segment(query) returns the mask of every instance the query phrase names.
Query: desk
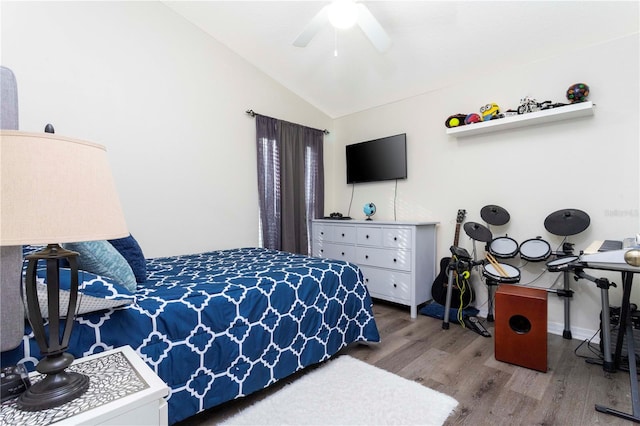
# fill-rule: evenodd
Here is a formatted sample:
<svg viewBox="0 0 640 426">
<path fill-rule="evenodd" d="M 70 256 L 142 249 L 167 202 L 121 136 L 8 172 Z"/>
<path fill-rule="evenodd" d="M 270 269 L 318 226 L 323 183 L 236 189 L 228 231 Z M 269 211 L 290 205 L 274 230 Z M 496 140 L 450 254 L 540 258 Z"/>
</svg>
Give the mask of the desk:
<svg viewBox="0 0 640 426">
<path fill-rule="evenodd" d="M 574 270 L 579 273 L 581 269 L 589 269 L 621 272 L 622 276 L 623 294 L 621 305 L 620 328 L 617 338 L 615 356 L 611 358 L 610 349 L 609 305 L 608 296 L 608 285 L 606 289 L 598 285 L 602 290 L 602 314 L 603 324 L 602 329 L 605 360 L 604 366 L 607 371 L 607 366 L 612 367 L 614 371 L 619 370 L 624 336 L 627 335 L 627 346 L 631 392 L 632 408 L 631 414 L 616 410 L 596 404 L 595 409 L 600 412 L 614 415 L 632 421 L 640 423 L 640 398 L 637 375 L 637 368 L 635 360 L 635 352 L 632 325 L 630 318 L 630 297 L 634 274 L 640 273 L 640 267 L 631 266 L 624 261 L 624 254 L 628 249 L 592 254 L 581 256 Z"/>
</svg>

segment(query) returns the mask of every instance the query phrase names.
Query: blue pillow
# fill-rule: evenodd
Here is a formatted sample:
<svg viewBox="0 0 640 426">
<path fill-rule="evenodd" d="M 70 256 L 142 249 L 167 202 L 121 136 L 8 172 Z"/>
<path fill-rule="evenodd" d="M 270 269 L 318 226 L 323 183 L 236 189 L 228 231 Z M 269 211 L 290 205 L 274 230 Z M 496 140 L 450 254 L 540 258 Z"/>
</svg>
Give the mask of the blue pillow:
<svg viewBox="0 0 640 426">
<path fill-rule="evenodd" d="M 125 259 L 131 267 L 137 282 L 141 283 L 146 281 L 147 272 L 146 267 L 146 260 L 140 246 L 133 236 L 129 235 L 128 237 L 111 240 L 107 240 Z"/>
<path fill-rule="evenodd" d="M 123 286 L 131 292 L 135 292 L 137 284 L 132 269 L 122 255 L 106 240 L 94 241 L 70 243 L 62 244 L 65 248 L 79 253 L 78 262 L 79 269 L 112 279 Z"/>
<path fill-rule="evenodd" d="M 79 293 L 76 314 L 81 314 L 113 308 L 130 304 L 135 301 L 135 295 L 119 284 L 111 279 L 83 271 L 79 271 Z M 42 266 L 37 269 L 37 277 L 36 281 L 39 303 L 43 318 L 48 318 L 48 302 L 46 278 L 46 267 Z M 66 310 L 68 305 L 71 273 L 69 268 L 61 268 L 59 274 L 60 294 L 60 316 L 66 316 Z"/>
</svg>

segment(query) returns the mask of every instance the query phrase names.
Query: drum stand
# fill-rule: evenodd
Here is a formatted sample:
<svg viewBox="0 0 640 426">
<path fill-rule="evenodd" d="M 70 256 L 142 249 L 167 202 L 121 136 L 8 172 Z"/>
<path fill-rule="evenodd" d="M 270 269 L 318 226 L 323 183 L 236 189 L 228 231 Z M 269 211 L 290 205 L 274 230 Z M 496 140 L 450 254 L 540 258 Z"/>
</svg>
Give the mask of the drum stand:
<svg viewBox="0 0 640 426">
<path fill-rule="evenodd" d="M 455 271 L 459 270 L 459 260 L 455 260 L 452 258 L 448 266 L 448 284 L 446 294 L 444 314 L 442 328 L 448 331 L 449 327 L 449 318 L 451 303 L 454 272 Z"/>
<path fill-rule="evenodd" d="M 557 295 L 564 298 L 564 323 L 563 338 L 570 340 L 572 339 L 572 335 L 570 327 L 570 303 L 573 293 L 570 287 L 570 273 L 567 269 L 563 273 L 563 289 L 556 291 Z"/>
<path fill-rule="evenodd" d="M 571 273 L 570 269 L 565 269 L 563 272 L 563 290 L 557 290 L 556 293 L 559 297 L 563 297 L 564 309 L 564 323 L 563 338 L 570 340 L 572 339 L 572 335 L 570 327 L 570 302 L 573 295 L 573 292 L 570 287 L 570 277 Z M 562 256 L 569 256 L 573 254 L 573 244 L 567 242 L 563 243 Z"/>
<path fill-rule="evenodd" d="M 444 316 L 442 328 L 448 331 L 449 327 L 449 316 L 450 312 L 453 287 L 454 273 L 462 274 L 466 271 L 470 271 L 472 267 L 478 264 L 477 262 L 473 262 L 469 254 L 466 249 L 454 246 L 451 246 L 450 250 L 452 253 L 452 258 L 448 265 L 448 282 L 445 303 Z"/>
<path fill-rule="evenodd" d="M 493 316 L 494 309 L 493 305 L 495 296 L 496 288 L 499 284 L 498 282 L 487 278 L 486 283 L 488 291 L 488 307 L 487 322 L 494 322 L 494 314 Z"/>
<path fill-rule="evenodd" d="M 487 322 L 494 322 L 493 307 L 494 298 L 495 294 L 495 289 L 500 283 L 490 279 L 485 282 L 488 288 L 488 307 Z M 473 250 L 473 255 L 474 263 L 478 264 L 482 264 L 482 262 L 476 262 L 477 257 L 476 244 L 476 240 L 472 238 Z"/>
<path fill-rule="evenodd" d="M 544 225 L 545 229 L 552 234 L 565 237 L 565 241 L 563 244 L 562 254 L 567 257 L 573 253 L 573 244 L 566 242 L 568 236 L 575 235 L 582 232 L 587 229 L 590 223 L 590 217 L 586 212 L 576 209 L 564 209 L 553 212 L 545 218 Z M 570 327 L 570 301 L 574 292 L 570 288 L 570 276 L 571 272 L 568 268 L 563 271 L 563 290 L 558 290 L 557 293 L 560 297 L 564 297 L 564 316 L 565 324 L 563 332 L 563 338 L 568 339 L 572 338 Z"/>
</svg>

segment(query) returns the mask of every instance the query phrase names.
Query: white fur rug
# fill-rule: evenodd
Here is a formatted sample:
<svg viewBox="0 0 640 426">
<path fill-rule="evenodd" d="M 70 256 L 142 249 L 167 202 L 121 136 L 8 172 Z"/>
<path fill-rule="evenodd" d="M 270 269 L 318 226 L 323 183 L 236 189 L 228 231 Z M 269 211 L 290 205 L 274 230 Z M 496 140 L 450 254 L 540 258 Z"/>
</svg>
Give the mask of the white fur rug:
<svg viewBox="0 0 640 426">
<path fill-rule="evenodd" d="M 226 421 L 223 425 L 442 425 L 458 403 L 455 399 L 414 382 L 375 367 L 349 356 L 344 355 L 329 361 L 315 370 L 301 377 L 270 396 L 243 410 Z"/>
</svg>

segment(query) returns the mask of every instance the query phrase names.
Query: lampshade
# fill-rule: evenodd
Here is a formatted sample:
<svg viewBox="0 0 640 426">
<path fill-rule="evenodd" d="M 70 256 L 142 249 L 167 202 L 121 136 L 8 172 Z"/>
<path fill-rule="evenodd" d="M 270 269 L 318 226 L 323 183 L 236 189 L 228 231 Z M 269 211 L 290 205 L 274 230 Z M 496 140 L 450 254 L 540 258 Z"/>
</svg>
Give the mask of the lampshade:
<svg viewBox="0 0 640 426">
<path fill-rule="evenodd" d="M 100 145 L 47 133 L 34 133 L 2 130 L 0 134 L 1 145 L 0 160 L 0 245 L 5 246 L 74 242 L 121 238 L 129 234 L 111 173 L 105 148 Z"/>
<path fill-rule="evenodd" d="M 57 314 L 62 311 L 73 313 L 77 307 L 78 295 L 78 253 L 63 249 L 58 243 L 124 238 L 128 233 L 122 210 L 110 171 L 105 148 L 99 145 L 46 133 L 30 133 L 15 131 L 0 131 L 0 246 L 38 245 L 47 244 L 46 248 L 26 256 L 28 263 L 24 281 L 28 318 L 43 359 L 37 364 L 37 370 L 45 376 L 23 392 L 18 398 L 17 407 L 31 412 L 59 406 L 80 396 L 89 388 L 90 380 L 86 375 L 66 370 L 75 358 L 66 352 L 74 322 L 73 314 L 61 319 Z M 40 262 L 46 264 L 47 304 L 49 312 L 48 327 L 42 313 L 37 290 L 37 269 Z M 70 285 L 68 303 L 60 309 L 60 265 L 64 259 L 70 266 Z"/>
</svg>

